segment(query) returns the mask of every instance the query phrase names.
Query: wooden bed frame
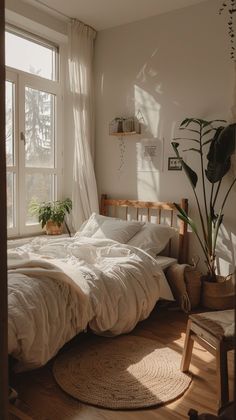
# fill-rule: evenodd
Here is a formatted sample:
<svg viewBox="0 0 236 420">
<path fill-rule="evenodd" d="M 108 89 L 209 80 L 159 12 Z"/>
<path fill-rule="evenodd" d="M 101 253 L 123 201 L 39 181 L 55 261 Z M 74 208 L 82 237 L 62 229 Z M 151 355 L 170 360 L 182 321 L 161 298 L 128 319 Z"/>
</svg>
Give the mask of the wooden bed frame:
<svg viewBox="0 0 236 420">
<path fill-rule="evenodd" d="M 121 207 L 125 208 L 126 221 L 128 217 L 129 208 L 136 208 L 136 221 L 141 217 L 142 221 L 143 212 L 146 208 L 146 212 L 145 217 L 149 222 L 153 216 L 155 211 L 158 224 L 161 224 L 163 219 L 163 213 L 168 213 L 168 220 L 170 221 L 169 225 L 174 226 L 174 219 L 177 219 L 177 214 L 178 212 L 174 204 L 170 202 L 152 202 L 133 200 L 113 199 L 109 199 L 106 194 L 102 194 L 101 199 L 101 204 L 100 213 L 106 216 L 110 215 L 109 208 L 113 208 L 112 216 L 116 217 L 116 210 Z M 179 218 L 175 226 L 178 228 L 179 233 L 178 246 L 178 263 L 186 263 L 188 258 L 188 245 L 187 224 Z M 177 204 L 188 214 L 188 199 L 184 198 Z M 171 240 L 169 244 L 168 254 L 171 255 Z M 141 209 L 142 215 L 140 212 Z"/>
</svg>

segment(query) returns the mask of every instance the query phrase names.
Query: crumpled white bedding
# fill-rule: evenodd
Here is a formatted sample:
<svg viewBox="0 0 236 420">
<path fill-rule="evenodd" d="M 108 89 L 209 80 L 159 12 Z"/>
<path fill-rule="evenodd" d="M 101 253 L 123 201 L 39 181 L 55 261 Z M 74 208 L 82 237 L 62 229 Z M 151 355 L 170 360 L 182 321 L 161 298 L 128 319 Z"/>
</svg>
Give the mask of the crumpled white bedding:
<svg viewBox="0 0 236 420">
<path fill-rule="evenodd" d="M 8 256 L 8 262 L 9 272 L 8 276 L 9 292 L 8 296 L 9 314 L 9 353 L 18 360 L 17 371 L 35 368 L 41 366 L 54 356 L 63 345 L 78 333 L 84 330 L 89 326 L 95 333 L 103 335 L 116 335 L 131 331 L 139 321 L 147 318 L 159 298 L 174 299 L 163 272 L 156 261 L 146 253 L 136 248 L 106 239 L 78 238 L 64 238 L 48 241 L 44 239 L 37 238 L 29 244 L 9 251 Z"/>
</svg>

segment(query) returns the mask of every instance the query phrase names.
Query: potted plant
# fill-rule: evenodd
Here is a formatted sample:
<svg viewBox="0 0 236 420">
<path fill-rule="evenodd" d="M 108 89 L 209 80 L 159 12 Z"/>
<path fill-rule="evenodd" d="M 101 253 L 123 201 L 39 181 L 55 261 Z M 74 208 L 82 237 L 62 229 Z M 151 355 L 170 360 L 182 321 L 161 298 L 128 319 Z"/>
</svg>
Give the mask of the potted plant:
<svg viewBox="0 0 236 420">
<path fill-rule="evenodd" d="M 71 199 L 67 198 L 67 199 L 60 201 L 61 200 L 38 203 L 37 201 L 33 200 L 32 201 L 29 208 L 31 214 L 37 216 L 40 223 L 45 230 L 47 234 L 54 235 L 61 234 L 63 229 L 63 221 L 70 236 L 70 231 L 66 222 L 65 219 L 66 214 L 69 214 L 72 208 L 72 203 Z"/>
<path fill-rule="evenodd" d="M 222 188 L 222 179 L 229 171 L 231 164 L 231 157 L 235 150 L 236 123 L 225 126 L 225 120 L 217 120 L 207 121 L 202 119 L 192 118 L 186 118 L 180 125 L 179 129 L 191 133 L 191 137 L 183 137 L 175 138 L 172 144 L 174 150 L 190 183 L 196 201 L 199 219 L 197 222 L 193 220 L 176 204 L 179 213 L 178 217 L 186 222 L 191 228 L 198 240 L 204 256 L 206 267 L 206 272 L 202 279 L 202 287 L 203 305 L 215 309 L 225 309 L 233 304 L 233 286 L 232 281 L 227 282 L 225 277 L 217 275 L 216 268 L 216 248 L 218 237 L 220 227 L 223 221 L 225 204 L 236 181 L 236 178 L 232 179 L 230 184 L 220 197 L 219 193 Z M 196 173 L 185 161 L 181 155 L 185 151 L 192 152 L 198 156 L 199 160 L 199 174 Z M 178 140 L 190 142 L 192 147 L 182 150 L 180 155 Z M 197 188 L 200 181 L 200 189 Z"/>
</svg>

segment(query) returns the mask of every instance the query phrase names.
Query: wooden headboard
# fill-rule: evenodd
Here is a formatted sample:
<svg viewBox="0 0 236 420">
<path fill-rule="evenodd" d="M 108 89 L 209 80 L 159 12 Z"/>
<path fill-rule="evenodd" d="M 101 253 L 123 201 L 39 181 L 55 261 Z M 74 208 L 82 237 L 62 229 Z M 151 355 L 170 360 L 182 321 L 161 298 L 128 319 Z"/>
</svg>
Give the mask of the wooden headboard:
<svg viewBox="0 0 236 420">
<path fill-rule="evenodd" d="M 168 213 L 168 221 L 170 226 L 174 226 L 174 219 L 177 219 L 177 214 L 178 212 L 174 204 L 170 202 L 152 202 L 133 200 L 113 199 L 109 199 L 105 193 L 101 197 L 101 204 L 100 213 L 103 215 L 111 215 L 115 217 L 117 216 L 116 208 L 125 208 L 125 217 L 127 221 L 128 216 L 129 208 L 133 208 L 136 209 L 136 220 L 142 219 L 145 210 L 146 208 L 146 212 L 145 216 L 148 221 L 150 221 L 154 214 L 156 214 L 156 223 L 162 224 L 163 217 L 163 213 L 165 213 L 165 220 L 166 218 L 166 213 Z M 179 232 L 178 249 L 178 263 L 186 263 L 188 255 L 188 248 L 187 225 L 184 221 L 178 219 L 178 225 L 176 221 L 176 226 Z M 188 213 L 188 199 L 184 198 L 177 204 Z M 169 246 L 169 255 L 171 255 L 171 240 Z M 109 208 L 113 208 L 112 214 L 109 213 Z"/>
</svg>

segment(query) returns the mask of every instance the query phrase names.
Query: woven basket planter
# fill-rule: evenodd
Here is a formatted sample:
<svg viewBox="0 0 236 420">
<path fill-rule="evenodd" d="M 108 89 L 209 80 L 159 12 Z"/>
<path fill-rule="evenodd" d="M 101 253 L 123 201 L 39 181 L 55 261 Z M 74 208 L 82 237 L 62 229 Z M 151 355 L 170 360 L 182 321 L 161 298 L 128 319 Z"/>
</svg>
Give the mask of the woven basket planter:
<svg viewBox="0 0 236 420">
<path fill-rule="evenodd" d="M 187 268 L 186 266 L 184 275 L 185 279 L 185 283 L 187 292 L 191 306 L 191 309 L 197 308 L 199 306 L 201 298 L 201 283 L 202 285 L 201 278 L 201 272 L 191 268 L 191 267 Z"/>
<path fill-rule="evenodd" d="M 234 308 L 235 298 L 234 282 L 233 281 L 232 275 L 227 277 L 217 276 L 217 282 L 211 282 L 204 280 L 202 282 L 202 294 L 201 298 L 202 306 L 209 309 L 217 310 L 221 310 L 230 309 Z"/>
<path fill-rule="evenodd" d="M 60 226 L 56 223 L 50 220 L 46 222 L 45 229 L 47 235 L 58 235 L 62 234 L 63 228 L 63 224 L 60 225 Z"/>
</svg>

